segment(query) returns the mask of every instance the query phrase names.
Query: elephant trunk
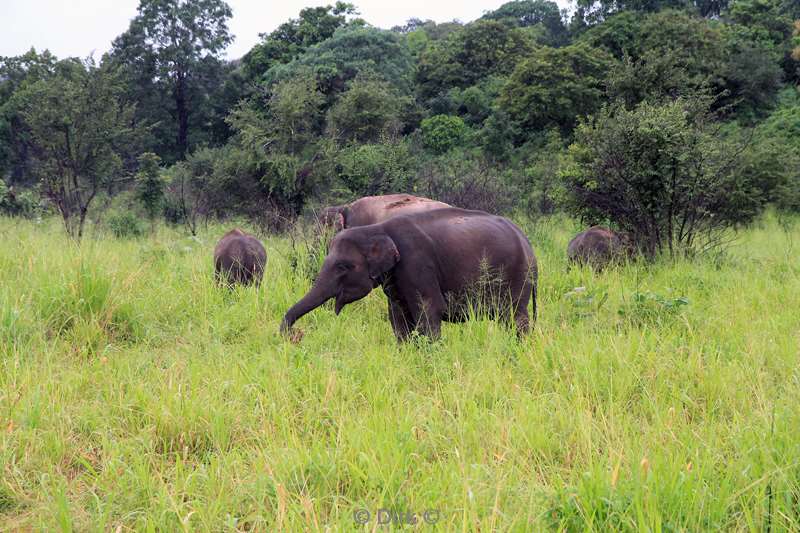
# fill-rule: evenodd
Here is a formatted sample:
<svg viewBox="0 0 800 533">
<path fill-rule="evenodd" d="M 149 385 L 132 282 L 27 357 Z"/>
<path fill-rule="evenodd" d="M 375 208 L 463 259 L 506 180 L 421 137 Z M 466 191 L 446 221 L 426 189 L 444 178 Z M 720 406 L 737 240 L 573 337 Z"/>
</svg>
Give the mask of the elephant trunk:
<svg viewBox="0 0 800 533">
<path fill-rule="evenodd" d="M 328 284 L 322 283 L 318 280 L 307 294 L 299 301 L 287 311 L 281 324 L 280 329 L 283 334 L 287 333 L 295 322 L 301 317 L 320 306 L 330 299 L 336 296 L 336 288 Z"/>
</svg>

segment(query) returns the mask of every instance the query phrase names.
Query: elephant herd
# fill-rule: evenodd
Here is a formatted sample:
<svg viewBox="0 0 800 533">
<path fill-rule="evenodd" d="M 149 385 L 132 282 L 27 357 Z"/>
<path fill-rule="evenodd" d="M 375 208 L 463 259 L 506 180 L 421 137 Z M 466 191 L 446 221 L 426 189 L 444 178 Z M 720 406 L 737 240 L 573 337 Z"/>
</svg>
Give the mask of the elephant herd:
<svg viewBox="0 0 800 533">
<path fill-rule="evenodd" d="M 286 335 L 299 318 L 333 298 L 337 316 L 343 307 L 362 298 L 380 285 L 388 299 L 388 317 L 397 339 L 402 341 L 414 332 L 438 339 L 442 322 L 462 322 L 475 310 L 514 325 L 519 335 L 527 333 L 535 320 L 538 270 L 534 252 L 526 235 L 509 219 L 484 212 L 457 208 L 441 202 L 404 194 L 364 197 L 349 204 L 325 208 L 319 216 L 320 223 L 336 231 L 319 274 L 309 292 L 286 312 L 279 329 Z M 266 262 L 266 252 L 260 241 L 237 228 L 222 236 L 214 251 L 215 277 L 219 284 L 258 284 L 262 278 Z M 623 238 L 605 228 L 593 227 L 573 238 L 568 247 L 568 257 L 572 262 L 587 263 L 599 268 L 621 254 L 626 245 Z"/>
</svg>

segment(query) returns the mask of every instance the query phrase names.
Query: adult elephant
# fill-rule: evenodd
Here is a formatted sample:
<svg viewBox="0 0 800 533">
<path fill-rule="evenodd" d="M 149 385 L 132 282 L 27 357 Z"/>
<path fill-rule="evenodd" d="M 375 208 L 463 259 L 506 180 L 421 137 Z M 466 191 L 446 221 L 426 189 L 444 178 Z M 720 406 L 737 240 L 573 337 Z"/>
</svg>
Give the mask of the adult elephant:
<svg viewBox="0 0 800 533">
<path fill-rule="evenodd" d="M 508 219 L 483 212 L 451 208 L 445 208 L 412 215 L 399 216 L 378 224 L 346 229 L 335 236 L 320 273 L 310 291 L 286 313 L 280 331 L 287 333 L 296 320 L 334 297 L 337 316 L 345 305 L 363 298 L 379 285 L 388 297 L 389 317 L 396 337 L 403 341 L 413 330 L 436 339 L 439 335 L 441 321 L 458 322 L 466 319 L 471 309 L 483 309 L 492 317 L 515 321 L 518 333 L 526 333 L 530 326 L 528 303 L 532 297 L 534 321 L 536 314 L 537 263 L 529 241 L 522 231 Z"/>
<path fill-rule="evenodd" d="M 599 226 L 594 226 L 578 234 L 569 242 L 567 250 L 568 259 L 572 262 L 582 264 L 588 264 L 597 269 L 601 269 L 613 261 L 626 255 L 628 248 L 627 239 L 607 228 Z"/>
<path fill-rule="evenodd" d="M 214 251 L 215 277 L 218 283 L 225 283 L 229 286 L 239 283 L 244 285 L 255 284 L 260 284 L 266 263 L 266 250 L 260 241 L 253 236 L 246 233 L 240 229 L 235 228 L 224 235 L 217 244 Z"/>
<path fill-rule="evenodd" d="M 392 194 L 386 195 L 364 197 L 351 203 L 337 206 L 327 207 L 320 213 L 319 220 L 322 225 L 334 227 L 338 231 L 342 229 L 368 225 L 383 222 L 395 216 L 451 207 L 449 204 L 426 198 L 414 196 L 407 194 Z"/>
</svg>

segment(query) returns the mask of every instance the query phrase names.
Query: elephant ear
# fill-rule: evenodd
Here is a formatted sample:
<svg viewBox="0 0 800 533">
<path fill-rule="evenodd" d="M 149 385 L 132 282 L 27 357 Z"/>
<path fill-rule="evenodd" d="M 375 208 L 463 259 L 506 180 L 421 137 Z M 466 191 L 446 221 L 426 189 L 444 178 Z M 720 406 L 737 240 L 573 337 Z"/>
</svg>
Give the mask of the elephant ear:
<svg viewBox="0 0 800 533">
<path fill-rule="evenodd" d="M 349 209 L 347 205 L 338 210 L 334 226 L 337 232 L 344 229 L 347 228 L 346 219 Z"/>
<path fill-rule="evenodd" d="M 381 276 L 393 268 L 400 261 L 400 255 L 393 240 L 387 234 L 381 234 L 370 239 L 367 243 L 365 254 L 370 278 L 376 280 Z"/>
</svg>

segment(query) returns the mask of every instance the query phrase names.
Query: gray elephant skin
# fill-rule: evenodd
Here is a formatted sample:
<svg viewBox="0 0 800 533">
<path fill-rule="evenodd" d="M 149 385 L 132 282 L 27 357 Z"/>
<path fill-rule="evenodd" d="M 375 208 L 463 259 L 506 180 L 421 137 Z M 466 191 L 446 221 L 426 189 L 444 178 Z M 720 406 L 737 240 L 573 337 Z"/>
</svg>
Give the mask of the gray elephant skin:
<svg viewBox="0 0 800 533">
<path fill-rule="evenodd" d="M 259 240 L 237 228 L 225 234 L 217 244 L 214 251 L 215 278 L 218 283 L 223 283 L 232 286 L 236 284 L 248 285 L 253 284 L 260 284 L 266 263 L 266 250 Z"/>
<path fill-rule="evenodd" d="M 508 219 L 478 211 L 445 208 L 395 217 L 382 223 L 346 229 L 335 236 L 320 273 L 310 291 L 286 313 L 280 329 L 285 334 L 299 318 L 331 299 L 335 299 L 335 311 L 337 315 L 345 305 L 363 298 L 380 285 L 388 299 L 389 319 L 398 340 L 404 340 L 414 331 L 438 339 L 441 321 L 462 322 L 468 317 L 470 307 L 477 304 L 492 317 L 515 322 L 519 334 L 527 333 L 531 324 L 528 311 L 528 301 L 533 301 L 533 322 L 536 316 L 537 263 L 531 246 L 525 234 Z"/>
<path fill-rule="evenodd" d="M 579 264 L 587 264 L 597 269 L 601 269 L 614 261 L 622 259 L 626 255 L 628 247 L 624 238 L 615 232 L 607 228 L 599 226 L 594 226 L 578 234 L 568 243 L 567 252 L 568 258 L 571 262 Z"/>
<path fill-rule="evenodd" d="M 322 225 L 332 227 L 337 231 L 343 229 L 368 225 L 383 222 L 395 216 L 420 212 L 443 208 L 452 207 L 448 204 L 431 199 L 404 194 L 385 195 L 364 197 L 349 204 L 329 207 L 322 210 L 319 217 L 319 221 Z"/>
</svg>

